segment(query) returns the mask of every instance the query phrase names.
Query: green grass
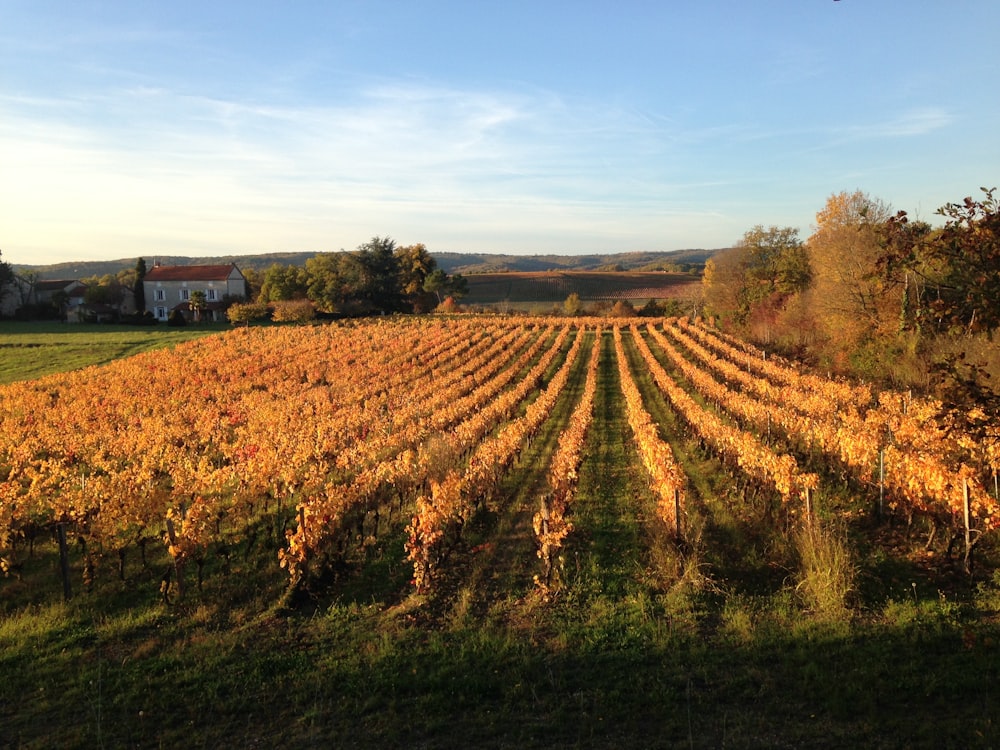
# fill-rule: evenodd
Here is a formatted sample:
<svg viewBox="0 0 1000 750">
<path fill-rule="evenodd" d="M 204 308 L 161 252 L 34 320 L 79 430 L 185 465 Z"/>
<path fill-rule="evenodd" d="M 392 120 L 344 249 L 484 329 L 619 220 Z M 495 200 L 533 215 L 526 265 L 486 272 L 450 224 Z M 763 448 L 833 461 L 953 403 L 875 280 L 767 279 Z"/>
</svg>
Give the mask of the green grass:
<svg viewBox="0 0 1000 750">
<path fill-rule="evenodd" d="M 277 606 L 288 579 L 276 564 L 276 533 L 262 533 L 232 550 L 228 575 L 219 556 L 210 556 L 201 591 L 189 575 L 185 600 L 168 606 L 159 599 L 159 580 L 170 561 L 154 539 L 145 569 L 132 550 L 124 583 L 118 579 L 114 554 L 101 559 L 92 592 L 80 587 L 81 549 L 70 547 L 75 597 L 62 603 L 56 544 L 43 538 L 15 576 L 0 581 L 0 748 L 97 747 L 454 747 L 529 748 L 625 747 L 742 748 L 787 747 L 976 748 L 1000 745 L 999 574 L 983 572 L 973 581 L 943 567 L 917 576 L 904 547 L 875 544 L 884 527 L 856 525 L 835 536 L 831 549 L 816 548 L 816 570 L 824 569 L 822 553 L 849 543 L 858 581 L 851 611 L 840 617 L 836 606 L 817 615 L 800 591 L 802 547 L 762 524 L 758 500 L 737 490 L 729 473 L 685 435 L 648 378 L 638 378 L 644 397 L 689 475 L 687 542 L 678 548 L 653 518 L 651 495 L 623 413 L 610 338 L 606 333 L 592 425 L 564 557 L 563 586 L 547 601 L 535 592 L 530 576 L 539 570 L 530 524 L 549 458 L 581 388 L 585 355 L 549 421 L 508 475 L 496 503 L 476 520 L 446 565 L 446 584 L 432 596 L 416 596 L 408 585 L 401 520 L 363 558 L 350 560 L 326 588 L 316 588 L 292 610 Z M 984 544 L 983 569 L 996 559 L 996 550 Z"/>
<path fill-rule="evenodd" d="M 163 347 L 169 346 L 231 328 L 228 324 L 210 324 L 177 328 L 169 328 L 162 324 L 149 327 L 27 322 L 1 322 L 0 327 L 0 383 L 32 379 L 55 373 L 104 364 L 120 358 Z"/>
</svg>

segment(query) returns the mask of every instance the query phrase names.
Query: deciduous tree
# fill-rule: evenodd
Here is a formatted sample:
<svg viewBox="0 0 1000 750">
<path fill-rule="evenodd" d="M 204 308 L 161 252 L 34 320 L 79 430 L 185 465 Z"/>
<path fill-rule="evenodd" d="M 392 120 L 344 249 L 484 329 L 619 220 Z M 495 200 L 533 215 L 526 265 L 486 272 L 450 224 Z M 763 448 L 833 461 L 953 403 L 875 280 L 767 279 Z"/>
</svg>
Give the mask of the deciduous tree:
<svg viewBox="0 0 1000 750">
<path fill-rule="evenodd" d="M 321 253 L 306 260 L 306 269 L 308 276 L 308 298 L 314 302 L 321 311 L 328 312 L 341 312 L 344 306 L 357 299 L 364 282 L 364 269 L 356 255 L 342 251 L 338 253 Z"/>
<path fill-rule="evenodd" d="M 980 188 L 986 195 L 980 202 L 967 196 L 962 203 L 949 203 L 936 212 L 945 217 L 946 223 L 934 240 L 925 246 L 931 260 L 941 264 L 942 275 L 935 285 L 936 298 L 931 305 L 941 325 L 950 329 L 969 332 L 985 331 L 991 335 L 1000 325 L 1000 201 L 994 194 L 996 189 Z"/>
<path fill-rule="evenodd" d="M 718 253 L 707 262 L 703 282 L 706 305 L 712 314 L 734 319 L 738 323 L 745 323 L 764 307 L 768 313 L 781 309 L 788 297 L 804 290 L 809 284 L 811 277 L 809 258 L 795 228 L 758 225 L 747 231 L 734 248 Z"/>
<path fill-rule="evenodd" d="M 274 263 L 264 273 L 260 289 L 259 300 L 263 302 L 272 302 L 305 298 L 308 292 L 309 284 L 309 275 L 304 267 Z"/>
<path fill-rule="evenodd" d="M 8 263 L 2 260 L 2 251 L 0 251 L 0 304 L 5 297 L 14 293 L 14 283 L 15 277 L 12 266 Z"/>
<path fill-rule="evenodd" d="M 840 341 L 846 348 L 868 337 L 897 331 L 900 306 L 900 280 L 882 273 L 878 262 L 883 250 L 884 225 L 893 213 L 887 204 L 860 191 L 851 193 L 843 192 L 830 196 L 823 210 L 817 213 L 817 225 L 807 244 L 813 279 L 811 290 L 812 307 L 827 335 Z"/>
<path fill-rule="evenodd" d="M 400 292 L 400 263 L 396 253 L 395 241 L 387 237 L 383 238 L 377 236 L 357 248 L 357 256 L 363 270 L 363 283 L 359 296 L 374 309 L 386 312 L 395 312 L 401 309 L 402 296 Z"/>
</svg>

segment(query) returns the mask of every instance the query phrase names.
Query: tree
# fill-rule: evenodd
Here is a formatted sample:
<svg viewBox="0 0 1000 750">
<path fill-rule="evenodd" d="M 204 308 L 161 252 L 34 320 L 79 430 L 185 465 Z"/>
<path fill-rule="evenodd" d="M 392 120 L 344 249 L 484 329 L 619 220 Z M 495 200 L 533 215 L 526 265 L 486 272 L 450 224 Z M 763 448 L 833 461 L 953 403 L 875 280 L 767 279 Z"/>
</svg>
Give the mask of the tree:
<svg viewBox="0 0 1000 750">
<path fill-rule="evenodd" d="M 357 248 L 357 256 L 363 270 L 363 284 L 359 294 L 372 308 L 386 312 L 394 312 L 401 309 L 402 297 L 399 284 L 400 270 L 400 262 L 395 252 L 396 246 L 394 240 L 377 236 Z"/>
<path fill-rule="evenodd" d="M 291 265 L 283 265 L 276 263 L 270 266 L 264 273 L 260 287 L 259 300 L 263 302 L 272 302 L 305 298 L 308 294 L 309 282 L 309 276 L 305 268 Z"/>
<path fill-rule="evenodd" d="M 202 290 L 195 290 L 190 293 L 189 302 L 189 309 L 192 311 L 194 320 L 196 323 L 201 321 L 202 312 L 207 308 L 207 298 L 206 293 Z"/>
<path fill-rule="evenodd" d="M 395 253 L 398 262 L 400 291 L 407 297 L 413 297 L 423 293 L 425 279 L 438 267 L 436 262 L 422 242 L 413 245 L 397 247 Z"/>
<path fill-rule="evenodd" d="M 15 275 L 12 266 L 8 263 L 2 260 L 2 251 L 0 251 L 0 306 L 1 308 L 4 297 L 15 292 Z"/>
<path fill-rule="evenodd" d="M 945 217 L 946 222 L 940 233 L 930 242 L 925 245 L 925 251 L 931 264 L 941 269 L 940 279 L 933 279 L 935 299 L 930 305 L 941 327 L 954 331 L 974 332 L 983 331 L 991 335 L 1000 325 L 1000 201 L 994 195 L 996 189 L 980 188 L 986 197 L 980 202 L 967 196 L 962 203 L 948 203 L 936 213 Z"/>
<path fill-rule="evenodd" d="M 30 305 L 35 297 L 35 293 L 39 279 L 39 275 L 37 271 L 33 270 L 27 270 L 17 275 L 12 274 L 12 280 L 9 282 L 10 286 L 7 291 L 16 293 L 18 297 L 18 307 L 25 308 Z M 0 298 L 2 298 L 2 289 L 0 289 Z"/>
<path fill-rule="evenodd" d="M 425 291 L 436 295 L 439 305 L 443 303 L 445 298 L 450 297 L 455 300 L 465 296 L 468 292 L 468 281 L 460 274 L 449 275 L 441 269 L 435 269 L 426 278 L 423 287 Z"/>
<path fill-rule="evenodd" d="M 702 278 L 702 288 L 704 303 L 708 312 L 715 316 L 737 320 L 742 317 L 740 311 L 741 292 L 745 282 L 744 277 L 743 253 L 737 248 L 730 248 L 716 253 L 707 260 Z"/>
<path fill-rule="evenodd" d="M 246 295 L 246 299 L 255 299 L 259 296 L 263 281 L 262 273 L 253 267 L 248 267 L 241 270 L 246 281 L 247 290 Z"/>
<path fill-rule="evenodd" d="M 734 248 L 718 253 L 707 261 L 703 284 L 706 305 L 713 314 L 733 319 L 742 325 L 755 315 L 770 315 L 783 308 L 788 298 L 803 291 L 810 283 L 811 273 L 808 256 L 795 228 L 772 226 L 766 229 L 760 224 L 747 231 Z"/>
<path fill-rule="evenodd" d="M 817 215 L 817 227 L 806 243 L 813 276 L 811 291 L 812 306 L 818 320 L 831 340 L 836 339 L 844 349 L 851 349 L 861 340 L 897 332 L 902 284 L 902 277 L 884 274 L 879 260 L 883 253 L 885 224 L 892 215 L 891 209 L 887 204 L 860 191 L 851 193 L 843 192 L 831 196 L 823 209 Z"/>
<path fill-rule="evenodd" d="M 364 268 L 355 254 L 342 252 L 336 253 L 321 253 L 306 260 L 306 269 L 308 281 L 307 295 L 316 305 L 318 309 L 327 312 L 341 312 L 358 300 L 364 283 Z"/>
<path fill-rule="evenodd" d="M 106 274 L 101 277 L 92 277 L 84 280 L 86 287 L 84 294 L 84 302 L 89 305 L 105 305 L 119 309 L 124 299 L 126 291 L 116 275 Z"/>
<path fill-rule="evenodd" d="M 468 282 L 463 275 L 459 273 L 451 274 L 449 283 L 450 289 L 450 296 L 456 299 L 460 299 L 464 297 L 468 294 Z"/>
<path fill-rule="evenodd" d="M 575 316 L 579 314 L 581 304 L 579 294 L 575 292 L 571 292 L 567 297 L 563 304 L 563 312 L 569 316 Z"/>
<path fill-rule="evenodd" d="M 628 300 L 617 300 L 609 312 L 609 316 L 614 317 L 634 317 L 636 312 L 634 307 Z"/>
<path fill-rule="evenodd" d="M 148 270 L 144 258 L 139 257 L 137 261 L 135 269 L 135 280 L 133 286 L 133 292 L 136 309 L 140 313 L 145 311 L 144 280 Z"/>
</svg>

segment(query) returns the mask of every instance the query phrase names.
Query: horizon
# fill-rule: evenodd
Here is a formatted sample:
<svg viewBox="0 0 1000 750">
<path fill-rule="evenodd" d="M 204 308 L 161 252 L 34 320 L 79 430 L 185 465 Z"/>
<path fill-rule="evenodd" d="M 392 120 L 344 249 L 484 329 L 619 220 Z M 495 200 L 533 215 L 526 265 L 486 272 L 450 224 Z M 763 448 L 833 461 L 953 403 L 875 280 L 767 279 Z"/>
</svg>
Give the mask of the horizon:
<svg viewBox="0 0 1000 750">
<path fill-rule="evenodd" d="M 10 263 L 16 273 L 20 269 L 40 270 L 45 271 L 66 266 L 100 264 L 119 264 L 124 268 L 133 267 L 140 257 L 146 260 L 149 268 L 159 265 L 160 260 L 165 259 L 172 262 L 181 261 L 192 261 L 180 265 L 196 265 L 213 261 L 225 263 L 232 262 L 239 266 L 239 258 L 256 259 L 274 256 L 276 264 L 280 255 L 312 255 L 311 253 L 288 251 L 284 252 L 215 256 L 196 256 L 168 255 L 147 257 L 143 255 L 131 257 L 100 259 L 78 259 L 58 262 L 50 264 Z M 546 253 L 533 254 L 513 253 L 430 251 L 431 256 L 458 256 L 472 258 L 513 258 L 525 260 L 550 257 L 569 258 L 580 258 L 593 257 L 611 259 L 618 256 L 659 255 L 667 256 L 682 253 L 714 253 L 727 248 L 681 248 L 681 249 L 662 251 L 633 251 L 618 253 L 578 253 L 574 254 Z"/>
<path fill-rule="evenodd" d="M 431 253 L 522 255 L 610 254 L 732 247 L 754 225 L 796 227 L 804 240 L 830 194 L 859 190 L 933 224 L 937 208 L 995 184 L 1000 145 L 986 137 L 1000 122 L 1000 104 L 981 90 L 1000 70 L 992 51 L 1000 4 L 976 0 L 958 6 L 891 0 L 875 5 L 850 0 L 739 2 L 732 0 L 675 8 L 635 1 L 614 8 L 598 2 L 474 6 L 450 1 L 301 3 L 293 11 L 261 2 L 200 4 L 183 0 L 167 6 L 85 2 L 23 5 L 0 0 L 4 24 L 0 31 L 0 259 L 18 267 L 162 256 L 201 257 L 349 251 L 376 235 L 404 244 L 424 243 Z"/>
</svg>

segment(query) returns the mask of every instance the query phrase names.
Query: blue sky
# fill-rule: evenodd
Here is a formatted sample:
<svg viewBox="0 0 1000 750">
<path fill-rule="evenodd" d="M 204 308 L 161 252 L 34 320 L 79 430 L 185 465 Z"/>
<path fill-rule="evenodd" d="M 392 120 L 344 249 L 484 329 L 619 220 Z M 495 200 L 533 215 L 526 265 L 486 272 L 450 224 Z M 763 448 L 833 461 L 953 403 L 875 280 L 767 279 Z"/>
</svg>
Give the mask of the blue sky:
<svg viewBox="0 0 1000 750">
<path fill-rule="evenodd" d="M 937 207 L 1000 183 L 1000 57 L 995 53 L 1000 4 L 993 0 L 792 0 L 445 2 L 251 2 L 0 0 L 0 251 L 7 262 L 37 264 L 79 260 L 352 249 L 376 234 L 439 251 L 566 254 L 725 247 L 756 224 L 797 227 L 804 240 L 830 194 L 858 189 L 932 223 Z"/>
</svg>

